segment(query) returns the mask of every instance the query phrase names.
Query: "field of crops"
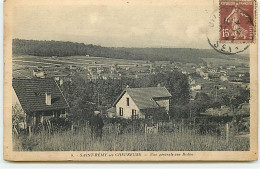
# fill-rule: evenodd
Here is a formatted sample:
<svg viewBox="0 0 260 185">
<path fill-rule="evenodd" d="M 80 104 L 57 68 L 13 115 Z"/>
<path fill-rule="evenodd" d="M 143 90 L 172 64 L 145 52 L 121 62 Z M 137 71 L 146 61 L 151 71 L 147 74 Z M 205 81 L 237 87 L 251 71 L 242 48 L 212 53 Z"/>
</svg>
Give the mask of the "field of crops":
<svg viewBox="0 0 260 185">
<path fill-rule="evenodd" d="M 17 57 L 13 57 L 13 64 L 16 65 L 18 64 L 28 66 L 32 65 L 36 66 L 40 66 L 51 65 L 51 66 L 60 65 L 66 66 L 67 65 L 84 65 L 91 64 L 95 61 L 95 64 L 107 65 L 116 64 L 145 64 L 146 62 L 147 61 L 139 60 L 135 60 L 117 59 L 98 57 L 92 57 L 80 56 L 60 57 L 55 58 L 51 57 L 28 56 L 15 56 Z"/>
</svg>

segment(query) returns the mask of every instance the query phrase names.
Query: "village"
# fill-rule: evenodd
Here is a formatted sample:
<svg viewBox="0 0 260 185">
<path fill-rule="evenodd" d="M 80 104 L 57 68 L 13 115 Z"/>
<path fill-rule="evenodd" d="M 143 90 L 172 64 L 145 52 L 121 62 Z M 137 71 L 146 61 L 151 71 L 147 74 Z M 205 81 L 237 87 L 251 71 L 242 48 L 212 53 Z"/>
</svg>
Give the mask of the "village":
<svg viewBox="0 0 260 185">
<path fill-rule="evenodd" d="M 188 76 L 191 93 L 191 100 L 194 99 L 197 92 L 205 92 L 206 94 L 210 94 L 212 89 L 218 89 L 218 91 L 228 91 L 238 87 L 249 89 L 249 65 L 241 61 L 234 59 L 234 61 L 225 61 L 214 59 L 206 59 L 201 63 L 185 63 L 169 61 L 157 61 L 153 62 L 145 61 L 137 61 L 92 57 L 87 56 L 85 57 L 77 56 L 79 57 L 39 57 L 28 56 L 24 57 L 18 57 L 13 59 L 14 66 L 13 75 L 14 78 L 31 78 L 35 77 L 42 78 L 46 77 L 55 79 L 61 86 L 64 81 L 68 81 L 76 74 L 82 76 L 84 79 L 92 81 L 99 79 L 107 80 L 108 79 L 119 79 L 126 77 L 136 79 L 153 74 L 163 73 L 175 71 L 179 71 Z"/>
<path fill-rule="evenodd" d="M 154 74 L 176 71 L 179 71 L 188 76 L 189 80 L 190 88 L 192 92 L 201 91 L 209 94 L 208 90 L 215 86 L 220 90 L 226 90 L 234 88 L 236 85 L 249 90 L 249 65 L 244 62 L 237 59 L 226 61 L 215 59 L 206 58 L 202 63 L 186 63 L 170 61 L 157 61 L 153 62 L 147 61 L 140 61 L 103 58 L 86 56 L 86 57 L 79 56 L 73 57 L 39 57 L 29 56 L 21 57 L 23 56 L 13 58 L 14 73 L 13 78 L 30 78 L 34 77 L 43 78 L 47 77 L 52 78 L 59 82 L 61 84 L 65 81 L 70 80 L 76 73 L 85 79 L 93 81 L 99 79 L 107 80 L 108 79 L 120 79 L 125 76 L 129 78 L 135 78 L 135 79 Z"/>
<path fill-rule="evenodd" d="M 246 100 L 242 100 L 239 105 L 229 106 L 236 95 L 240 96 L 240 91 L 249 91 L 249 66 L 245 61 L 235 58 L 229 60 L 209 58 L 205 58 L 199 63 L 172 61 L 143 61 L 95 57 L 85 56 L 57 57 L 15 56 L 13 60 L 13 107 L 20 103 L 20 108 L 25 113 L 23 117 L 13 119 L 14 129 L 15 135 L 19 135 L 21 129 L 27 129 L 30 135 L 35 131 L 34 126 L 40 123 L 46 123 L 45 129 L 51 132 L 54 126 L 49 120 L 56 118 L 70 118 L 70 122 L 69 130 L 77 130 L 80 126 L 89 124 L 88 116 L 88 112 L 83 113 L 77 117 L 75 115 L 79 112 L 80 108 L 74 105 L 75 99 L 71 98 L 66 92 L 68 91 L 66 84 L 70 84 L 70 88 L 74 85 L 78 87 L 81 85 L 74 84 L 76 79 L 81 79 L 89 84 L 107 83 L 136 81 L 165 74 L 179 73 L 188 79 L 189 94 L 188 103 L 185 110 L 188 116 L 178 117 L 176 113 L 171 113 L 171 109 L 180 109 L 173 105 L 173 93 L 162 83 L 154 84 L 153 86 L 124 84 L 125 86 L 112 93 L 112 96 L 102 97 L 105 93 L 97 85 L 96 90 L 85 104 L 86 108 L 92 107 L 91 111 L 99 110 L 104 121 L 104 132 L 120 134 L 130 129 L 134 133 L 142 129 L 145 137 L 150 134 L 161 132 L 169 132 L 175 130 L 181 131 L 186 123 L 193 124 L 193 127 L 200 127 L 199 132 L 202 133 L 208 132 L 218 134 L 223 131 L 225 138 L 230 129 L 230 124 L 227 129 L 225 124 L 220 128 L 213 127 L 215 131 L 200 126 L 200 115 L 207 115 L 211 117 L 222 117 L 219 119 L 233 119 L 233 112 L 235 106 L 236 114 L 244 115 L 240 121 L 245 125 L 249 125 L 249 104 Z M 226 94 L 232 94 L 227 104 L 221 104 L 214 107 L 207 106 L 200 104 L 206 108 L 197 108 L 196 116 L 193 109 L 197 103 L 200 96 L 207 96 L 213 103 L 217 104 L 219 97 L 225 97 Z M 68 122 L 60 123 L 65 128 Z M 180 122 L 182 126 L 176 126 L 176 122 Z M 132 125 L 129 129 L 124 125 Z M 76 113 L 71 112 L 75 109 L 77 109 Z M 246 132 L 249 128 L 242 130 Z M 55 127 L 59 129 L 60 125 Z M 207 125 L 211 126 L 212 122 Z"/>
</svg>

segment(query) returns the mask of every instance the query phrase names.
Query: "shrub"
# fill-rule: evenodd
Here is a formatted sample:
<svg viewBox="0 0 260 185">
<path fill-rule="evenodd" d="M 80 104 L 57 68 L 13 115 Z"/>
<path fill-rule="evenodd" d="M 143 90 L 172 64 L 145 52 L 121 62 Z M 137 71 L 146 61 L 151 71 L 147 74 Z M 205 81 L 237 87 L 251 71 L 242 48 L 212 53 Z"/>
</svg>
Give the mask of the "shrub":
<svg viewBox="0 0 260 185">
<path fill-rule="evenodd" d="M 71 123 L 68 119 L 64 118 L 52 118 L 51 117 L 50 122 L 52 126 L 52 131 L 65 131 L 70 129 L 72 124 Z"/>
<path fill-rule="evenodd" d="M 26 117 L 24 111 L 23 111 L 21 106 L 17 103 L 13 106 L 12 107 L 12 123 L 15 125 L 20 124 L 18 123 L 24 122 Z"/>
</svg>

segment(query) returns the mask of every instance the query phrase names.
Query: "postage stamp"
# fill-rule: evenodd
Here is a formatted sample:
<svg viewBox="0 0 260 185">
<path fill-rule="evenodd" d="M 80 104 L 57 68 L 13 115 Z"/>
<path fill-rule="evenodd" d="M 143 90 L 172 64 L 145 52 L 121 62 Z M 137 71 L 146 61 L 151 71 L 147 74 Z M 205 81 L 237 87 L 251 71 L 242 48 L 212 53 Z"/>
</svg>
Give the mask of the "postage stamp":
<svg viewBox="0 0 260 185">
<path fill-rule="evenodd" d="M 224 1 L 221 0 L 219 6 L 220 10 L 220 42 L 231 42 L 250 43 L 254 41 L 255 25 L 255 2 L 254 0 L 246 1 L 228 1 L 224 0 Z"/>
<path fill-rule="evenodd" d="M 209 45 L 216 51 L 219 53 L 227 55 L 234 55 L 243 52 L 248 49 L 251 43 L 243 42 L 237 42 L 225 40 L 225 42 L 221 41 L 219 36 L 220 34 L 220 29 L 219 22 L 220 17 L 217 15 L 219 15 L 219 11 L 215 11 L 211 16 L 209 20 L 208 28 L 207 33 L 207 37 Z"/>
</svg>

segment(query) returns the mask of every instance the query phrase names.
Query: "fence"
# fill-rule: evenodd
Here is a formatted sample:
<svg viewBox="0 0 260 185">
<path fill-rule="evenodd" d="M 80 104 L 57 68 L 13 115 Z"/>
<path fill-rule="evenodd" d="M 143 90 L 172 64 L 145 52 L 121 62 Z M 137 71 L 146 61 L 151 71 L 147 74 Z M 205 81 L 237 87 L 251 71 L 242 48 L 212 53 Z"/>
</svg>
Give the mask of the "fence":
<svg viewBox="0 0 260 185">
<path fill-rule="evenodd" d="M 167 121 L 159 120 L 156 121 L 151 119 L 136 119 L 132 120 L 122 119 L 104 119 L 105 125 L 103 129 L 103 134 L 113 134 L 118 135 L 122 134 L 129 133 L 133 135 L 137 133 L 147 136 L 160 133 L 179 133 L 182 137 L 183 133 L 187 134 L 187 132 L 191 134 L 206 135 L 206 134 L 219 136 L 224 137 L 228 140 L 230 136 L 237 134 L 237 125 L 233 122 L 231 117 L 214 118 L 200 117 L 199 118 L 185 119 L 177 119 L 179 120 L 172 119 Z M 35 128 L 27 128 L 27 132 L 30 136 L 32 132 L 39 130 L 45 130 L 50 134 L 58 130 L 66 129 L 67 130 L 71 128 L 72 134 L 77 134 L 77 131 L 81 129 L 82 127 L 87 128 L 88 126 L 88 121 L 77 121 L 72 124 L 68 127 L 66 126 L 67 122 L 60 120 L 59 124 L 55 124 L 48 122 L 45 124 L 39 125 Z M 14 134 L 19 134 L 19 130 L 15 127 L 13 129 Z"/>
<path fill-rule="evenodd" d="M 206 134 L 219 136 L 224 137 L 228 140 L 231 135 L 237 134 L 236 125 L 228 118 L 218 122 L 220 120 L 214 120 L 210 122 L 201 121 L 201 119 L 193 118 L 192 120 L 190 119 L 173 120 L 165 121 L 143 120 L 118 120 L 105 125 L 104 129 L 103 129 L 106 134 L 110 134 L 114 133 L 115 134 L 130 133 L 134 134 L 138 132 L 138 133 L 142 133 L 146 136 L 160 133 L 171 132 L 177 132 L 181 134 L 189 132 L 192 134 L 206 135 Z M 231 122 L 225 122 L 229 120 Z"/>
</svg>

